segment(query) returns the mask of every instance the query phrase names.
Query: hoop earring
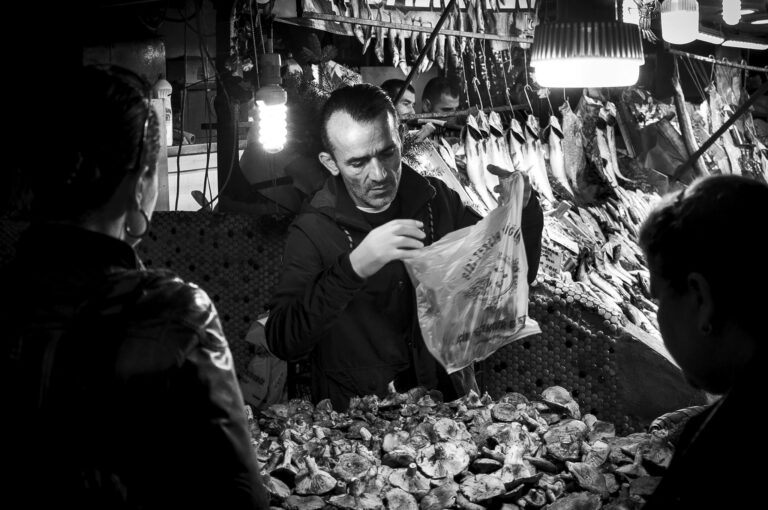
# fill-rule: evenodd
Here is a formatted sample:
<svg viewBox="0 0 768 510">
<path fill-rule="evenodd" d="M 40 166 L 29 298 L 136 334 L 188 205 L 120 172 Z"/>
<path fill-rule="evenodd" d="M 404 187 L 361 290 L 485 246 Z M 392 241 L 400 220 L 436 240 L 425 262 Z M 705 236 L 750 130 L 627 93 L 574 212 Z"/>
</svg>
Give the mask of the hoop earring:
<svg viewBox="0 0 768 510">
<path fill-rule="evenodd" d="M 141 208 L 138 209 L 144 221 L 144 229 L 139 233 L 134 233 L 131 228 L 127 220 L 124 225 L 124 230 L 127 235 L 135 239 L 140 239 L 144 237 L 148 233 L 150 225 L 150 221 L 148 216 L 145 211 Z"/>
</svg>

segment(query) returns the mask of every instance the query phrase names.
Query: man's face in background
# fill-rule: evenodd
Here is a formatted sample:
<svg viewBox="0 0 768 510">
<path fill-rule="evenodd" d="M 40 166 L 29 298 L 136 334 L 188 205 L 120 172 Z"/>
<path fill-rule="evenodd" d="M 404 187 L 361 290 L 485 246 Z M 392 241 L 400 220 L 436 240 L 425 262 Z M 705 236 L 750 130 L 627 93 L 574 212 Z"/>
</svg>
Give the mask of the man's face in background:
<svg viewBox="0 0 768 510">
<path fill-rule="evenodd" d="M 415 100 L 415 94 L 407 89 L 402 97 L 395 106 L 399 116 L 406 115 L 415 114 L 415 108 L 414 110 Z"/>
<path fill-rule="evenodd" d="M 448 94 L 444 93 L 434 102 L 429 99 L 423 99 L 423 112 L 436 113 L 453 113 L 459 108 L 459 97 L 455 97 Z"/>
</svg>

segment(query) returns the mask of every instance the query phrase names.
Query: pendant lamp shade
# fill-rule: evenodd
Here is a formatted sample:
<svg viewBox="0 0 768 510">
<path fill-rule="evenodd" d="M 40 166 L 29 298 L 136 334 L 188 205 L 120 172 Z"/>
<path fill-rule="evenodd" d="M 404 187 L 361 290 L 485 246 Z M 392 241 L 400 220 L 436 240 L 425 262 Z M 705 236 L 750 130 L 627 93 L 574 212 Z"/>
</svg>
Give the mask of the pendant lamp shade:
<svg viewBox="0 0 768 510">
<path fill-rule="evenodd" d="M 686 44 L 695 40 L 698 34 L 699 22 L 699 6 L 697 0 L 665 0 L 661 6 L 661 20 L 662 36 L 665 41 L 671 44 Z"/>
<path fill-rule="evenodd" d="M 531 59 L 531 66 L 535 68 L 536 82 L 543 87 L 562 88 L 621 87 L 635 84 L 639 76 L 639 68 L 644 62 L 642 43 L 638 25 L 616 21 L 581 21 L 577 22 L 560 22 L 541 24 L 535 28 Z"/>
</svg>

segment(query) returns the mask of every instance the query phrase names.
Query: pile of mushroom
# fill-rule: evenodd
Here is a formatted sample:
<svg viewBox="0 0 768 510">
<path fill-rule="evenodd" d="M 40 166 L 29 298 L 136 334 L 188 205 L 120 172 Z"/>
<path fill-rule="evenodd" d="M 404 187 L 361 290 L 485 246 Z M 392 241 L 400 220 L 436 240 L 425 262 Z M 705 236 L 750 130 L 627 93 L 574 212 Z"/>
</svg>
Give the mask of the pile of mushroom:
<svg viewBox="0 0 768 510">
<path fill-rule="evenodd" d="M 262 465 L 263 478 L 275 507 L 302 510 L 333 508 L 368 510 L 389 508 L 431 510 L 450 508 L 477 510 L 484 508 L 516 509 L 595 510 L 602 508 L 639 508 L 655 488 L 671 460 L 673 449 L 663 430 L 617 437 L 613 425 L 588 414 L 582 416 L 578 404 L 563 387 L 548 387 L 538 398 L 530 400 L 520 393 L 508 393 L 495 402 L 488 394 L 481 397 L 473 393 L 457 401 L 443 402 L 440 393 L 417 388 L 404 394 L 393 394 L 381 399 L 374 396 L 353 399 L 347 412 L 335 412 L 327 400 L 314 405 L 301 399 L 274 405 L 252 417 L 251 424 L 254 448 Z"/>
</svg>

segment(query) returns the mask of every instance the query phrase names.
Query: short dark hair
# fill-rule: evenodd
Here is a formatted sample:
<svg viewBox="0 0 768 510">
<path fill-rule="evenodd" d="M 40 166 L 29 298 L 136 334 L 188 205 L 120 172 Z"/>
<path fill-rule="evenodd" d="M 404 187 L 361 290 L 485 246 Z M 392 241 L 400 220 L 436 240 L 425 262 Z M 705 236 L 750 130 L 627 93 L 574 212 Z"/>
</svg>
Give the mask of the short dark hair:
<svg viewBox="0 0 768 510">
<path fill-rule="evenodd" d="M 440 99 L 443 94 L 458 98 L 460 95 L 459 87 L 449 79 L 442 77 L 436 77 L 429 80 L 424 89 L 422 95 L 422 101 L 428 99 L 433 104 Z"/>
<path fill-rule="evenodd" d="M 666 197 L 651 213 L 641 227 L 639 240 L 652 271 L 679 293 L 686 288 L 688 275 L 695 272 L 703 275 L 711 287 L 716 307 L 716 327 L 729 318 L 748 331 L 757 332 L 763 329 L 763 315 L 768 307 L 768 295 L 764 290 L 768 285 L 768 271 L 758 265 L 748 274 L 744 264 L 752 257 L 758 257 L 764 250 L 766 236 L 755 231 L 763 227 L 768 214 L 768 186 L 753 179 L 733 175 L 710 176 L 697 181 L 686 190 Z"/>
<path fill-rule="evenodd" d="M 382 83 L 381 87 L 384 91 L 390 98 L 394 102 L 397 95 L 406 81 L 399 79 L 389 79 Z M 415 94 L 415 89 L 412 84 L 408 84 L 407 90 Z"/>
<path fill-rule="evenodd" d="M 78 220 L 106 204 L 127 175 L 138 172 L 148 163 L 153 170 L 160 145 L 160 122 L 150 102 L 150 87 L 147 81 L 132 71 L 116 66 L 98 66 L 81 67 L 63 87 L 66 91 L 66 97 L 56 113 L 68 123 L 49 143 L 48 151 L 37 158 L 29 169 L 34 197 L 33 209 L 36 214 L 49 219 Z"/>
<path fill-rule="evenodd" d="M 385 112 L 397 119 L 396 111 L 391 99 L 381 88 L 371 84 L 364 83 L 335 89 L 324 104 L 321 115 L 321 140 L 325 150 L 332 153 L 332 148 L 326 128 L 330 117 L 337 112 L 344 112 L 348 114 L 356 121 L 371 122 Z"/>
</svg>

